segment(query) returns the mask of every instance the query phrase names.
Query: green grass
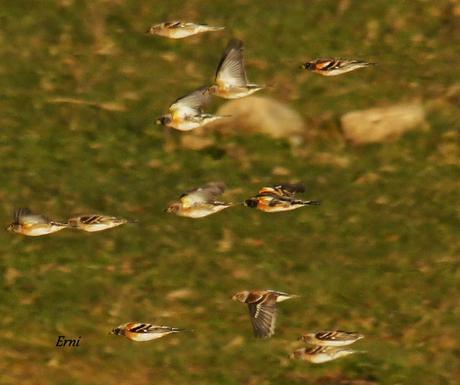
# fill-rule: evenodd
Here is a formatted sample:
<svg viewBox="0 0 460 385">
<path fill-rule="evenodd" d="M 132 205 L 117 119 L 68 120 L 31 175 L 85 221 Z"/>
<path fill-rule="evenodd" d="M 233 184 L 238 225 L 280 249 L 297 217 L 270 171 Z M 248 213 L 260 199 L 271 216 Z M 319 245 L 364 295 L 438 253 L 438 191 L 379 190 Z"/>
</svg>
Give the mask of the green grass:
<svg viewBox="0 0 460 385">
<path fill-rule="evenodd" d="M 94 234 L 66 232 L 35 239 L 0 232 L 0 326 L 0 384 L 179 384 L 357 384 L 360 379 L 372 384 L 458 384 L 459 254 L 459 136 L 458 87 L 460 75 L 459 5 L 454 1 L 316 1 L 170 1 L 166 2 L 102 1 L 82 2 L 63 0 L 46 2 L 10 1 L 0 9 L 0 215 L 6 227 L 13 207 L 26 205 L 60 219 L 80 212 L 98 212 L 140 219 L 140 224 Z M 215 146 L 198 152 L 179 147 L 180 132 L 166 133 L 153 123 L 179 95 L 210 82 L 222 51 L 231 35 L 245 40 L 249 80 L 275 85 L 264 94 L 289 103 L 304 116 L 311 138 L 300 148 L 291 149 L 287 142 L 256 135 L 213 135 Z M 229 187 L 228 199 L 239 200 L 254 193 L 263 184 L 284 181 L 272 172 L 277 165 L 290 170 L 286 181 L 305 181 L 309 198 L 321 200 L 323 205 L 272 216 L 240 207 L 197 221 L 166 215 L 162 209 L 182 191 L 213 180 L 225 180 Z M 339 134 L 338 118 L 347 111 L 414 100 L 425 103 L 430 130 L 413 132 L 393 143 L 356 147 L 344 143 Z M 367 336 L 358 346 L 368 352 L 319 366 L 288 360 L 289 353 L 300 345 L 295 340 L 305 330 L 336 328 L 359 330 Z M 269 341 L 253 340 L 246 308 L 229 300 L 234 291 L 253 288 L 270 288 L 301 294 L 301 298 L 281 304 L 277 334 Z M 317 56 L 357 57 L 379 62 L 377 67 L 328 80 L 299 71 L 298 63 Z M 174 42 L 142 34 L 151 23 L 177 18 L 229 26 L 226 31 Z M 195 329 L 194 333 L 169 336 L 154 343 L 136 344 L 107 334 L 116 325 L 133 320 Z M 56 349 L 56 336 L 82 337 L 79 349 Z M 52 102 L 59 97 L 93 102 L 100 106 Z M 187 289 L 185 298 L 170 296 L 180 289 Z"/>
</svg>

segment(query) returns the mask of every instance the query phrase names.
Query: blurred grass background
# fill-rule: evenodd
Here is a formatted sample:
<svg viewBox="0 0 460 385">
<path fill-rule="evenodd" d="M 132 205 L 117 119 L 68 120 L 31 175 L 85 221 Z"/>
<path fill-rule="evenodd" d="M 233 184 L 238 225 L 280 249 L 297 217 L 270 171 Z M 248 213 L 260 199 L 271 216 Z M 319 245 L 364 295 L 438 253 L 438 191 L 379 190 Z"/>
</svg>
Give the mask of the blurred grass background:
<svg viewBox="0 0 460 385">
<path fill-rule="evenodd" d="M 103 213 L 139 219 L 140 224 L 94 234 L 68 231 L 42 238 L 28 238 L 0 232 L 1 331 L 0 336 L 0 384 L 160 384 L 356 384 L 458 384 L 460 380 L 458 324 L 460 314 L 459 299 L 460 31 L 460 1 L 334 0 L 300 1 L 199 0 L 181 1 L 95 0 L 88 2 L 68 0 L 40 1 L 4 1 L 0 9 L 0 215 L 6 227 L 14 207 L 25 206 L 59 219 L 74 213 Z M 216 145 L 198 152 L 179 147 L 180 132 L 166 132 L 153 123 L 176 98 L 211 81 L 220 56 L 230 36 L 244 40 L 249 80 L 274 85 L 263 93 L 289 104 L 304 116 L 310 138 L 302 147 L 293 150 L 287 142 L 254 135 L 214 136 Z M 185 190 L 213 180 L 224 180 L 230 188 L 225 198 L 239 200 L 254 193 L 263 184 L 284 181 L 305 181 L 309 198 L 322 200 L 322 205 L 273 216 L 237 207 L 201 220 L 189 220 L 165 214 L 163 208 Z M 344 143 L 337 119 L 347 111 L 415 100 L 423 101 L 431 130 L 409 133 L 396 142 L 356 147 Z M 331 328 L 359 330 L 368 336 L 358 346 L 368 352 L 319 366 L 289 360 L 287 355 L 299 345 L 295 339 L 304 331 Z M 303 295 L 281 305 L 277 334 L 267 342 L 253 339 L 246 308 L 229 300 L 234 291 L 255 288 L 270 288 Z M 194 334 L 180 334 L 142 345 L 107 334 L 114 326 L 129 321 L 141 321 L 195 329 Z M 360 58 L 378 62 L 378 67 L 331 79 L 299 71 L 300 62 L 320 56 Z M 227 26 L 227 30 L 176 41 L 144 35 L 149 24 L 177 19 Z M 55 348 L 57 336 L 81 337 L 80 348 Z"/>
</svg>

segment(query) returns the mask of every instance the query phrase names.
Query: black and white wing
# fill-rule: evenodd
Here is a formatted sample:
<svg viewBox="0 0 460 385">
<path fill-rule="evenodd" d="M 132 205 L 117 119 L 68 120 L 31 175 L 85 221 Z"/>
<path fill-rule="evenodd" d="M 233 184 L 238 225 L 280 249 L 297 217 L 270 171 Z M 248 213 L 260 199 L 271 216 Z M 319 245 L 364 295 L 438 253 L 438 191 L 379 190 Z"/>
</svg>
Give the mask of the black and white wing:
<svg viewBox="0 0 460 385">
<path fill-rule="evenodd" d="M 276 299 L 271 298 L 268 302 L 264 296 L 259 302 L 248 303 L 248 307 L 252 325 L 255 337 L 260 338 L 268 338 L 272 336 L 275 331 L 277 310 L 276 307 Z"/>
</svg>

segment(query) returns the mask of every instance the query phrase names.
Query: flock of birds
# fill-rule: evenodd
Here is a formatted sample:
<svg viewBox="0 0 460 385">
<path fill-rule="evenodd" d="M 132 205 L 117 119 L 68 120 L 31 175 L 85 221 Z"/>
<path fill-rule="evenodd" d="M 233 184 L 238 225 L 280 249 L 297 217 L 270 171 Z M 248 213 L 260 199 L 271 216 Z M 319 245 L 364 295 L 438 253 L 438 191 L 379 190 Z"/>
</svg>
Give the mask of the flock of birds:
<svg viewBox="0 0 460 385">
<path fill-rule="evenodd" d="M 156 123 L 182 131 L 189 131 L 205 125 L 211 122 L 229 117 L 204 113 L 203 108 L 209 101 L 211 95 L 226 99 L 236 99 L 248 96 L 264 88 L 265 85 L 254 84 L 249 82 L 245 70 L 243 51 L 243 42 L 237 39 L 231 39 L 228 44 L 217 67 L 214 82 L 211 86 L 203 87 L 177 99 L 174 103 L 169 106 L 169 112 L 158 119 Z M 367 67 L 376 64 L 358 60 L 348 60 L 332 58 L 321 58 L 301 64 L 301 68 L 325 76 L 337 76 L 361 68 Z M 221 30 L 225 27 L 216 27 L 176 21 L 157 24 L 148 29 L 148 33 L 170 38 L 178 39 L 205 32 Z"/>
<path fill-rule="evenodd" d="M 240 40 L 232 39 L 228 44 L 217 67 L 214 83 L 210 86 L 204 87 L 178 99 L 169 108 L 169 112 L 157 120 L 158 124 L 183 131 L 189 131 L 213 121 L 227 117 L 204 113 L 202 109 L 212 95 L 227 99 L 242 98 L 263 89 L 264 85 L 250 83 L 247 78 L 244 64 L 243 44 Z M 319 201 L 298 199 L 295 195 L 306 191 L 302 184 L 281 184 L 261 188 L 256 195 L 238 203 L 223 202 L 216 199 L 225 192 L 225 185 L 221 182 L 213 182 L 183 193 L 176 202 L 172 202 L 164 211 L 180 216 L 192 218 L 202 218 L 236 205 L 242 205 L 269 213 L 287 211 L 310 205 L 319 205 Z M 74 216 L 63 222 L 55 221 L 42 214 L 35 214 L 29 208 L 15 209 L 13 221 L 7 228 L 8 231 L 28 236 L 41 236 L 57 232 L 64 229 L 74 229 L 90 232 L 98 232 L 137 221 L 97 214 Z M 298 339 L 312 346 L 298 349 L 291 354 L 291 358 L 304 360 L 313 363 L 323 363 L 358 352 L 348 347 L 343 348 L 365 337 L 361 333 L 336 330 L 309 332 Z M 236 301 L 247 304 L 254 334 L 258 338 L 270 338 L 275 332 L 277 303 L 298 296 L 272 290 L 252 290 L 238 292 L 231 298 Z M 135 322 L 129 322 L 114 328 L 112 334 L 124 336 L 133 341 L 151 341 L 186 329 Z M 325 76 L 335 76 L 375 64 L 363 61 L 328 58 L 320 58 L 303 64 L 301 68 Z M 174 39 L 179 39 L 205 32 L 219 31 L 225 28 L 177 21 L 154 25 L 148 29 L 147 33 Z"/>
<path fill-rule="evenodd" d="M 165 211 L 179 216 L 193 218 L 202 218 L 236 205 L 243 205 L 266 212 L 290 211 L 307 205 L 319 205 L 320 201 L 310 200 L 303 200 L 296 198 L 296 194 L 306 192 L 303 184 L 287 184 L 264 187 L 259 190 L 258 194 L 239 203 L 223 202 L 216 199 L 225 191 L 225 184 L 221 182 L 212 182 L 200 187 L 183 193 L 178 200 L 168 205 Z M 45 215 L 33 213 L 29 208 L 21 208 L 14 211 L 12 224 L 8 225 L 7 230 L 13 232 L 28 236 L 40 236 L 57 232 L 66 228 L 82 230 L 88 232 L 95 232 L 105 230 L 129 223 L 137 223 L 137 220 L 130 220 L 118 217 L 96 214 L 72 216 L 65 222 L 59 222 L 51 219 Z"/>
</svg>

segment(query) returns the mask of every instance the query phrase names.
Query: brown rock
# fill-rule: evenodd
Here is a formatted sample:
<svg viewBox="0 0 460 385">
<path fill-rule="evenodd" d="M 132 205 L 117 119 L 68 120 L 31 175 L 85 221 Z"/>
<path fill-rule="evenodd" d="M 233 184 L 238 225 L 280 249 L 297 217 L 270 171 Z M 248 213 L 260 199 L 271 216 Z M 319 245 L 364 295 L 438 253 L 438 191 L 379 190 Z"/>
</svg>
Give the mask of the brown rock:
<svg viewBox="0 0 460 385">
<path fill-rule="evenodd" d="M 397 138 L 407 131 L 419 128 L 424 128 L 428 125 L 425 120 L 425 114 L 423 106 L 419 103 L 414 103 L 410 104 L 404 104 L 381 108 L 374 108 L 366 110 L 354 111 L 348 113 L 341 117 L 341 121 L 343 132 L 346 139 L 357 144 L 382 142 Z"/>
<path fill-rule="evenodd" d="M 230 115 L 229 118 L 220 120 L 213 125 L 226 131 L 237 131 L 260 133 L 265 134 L 274 138 L 286 138 L 295 142 L 304 132 L 305 126 L 302 118 L 299 113 L 287 105 L 272 98 L 259 96 L 253 96 L 229 101 L 220 107 L 217 112 L 218 115 Z"/>
</svg>

